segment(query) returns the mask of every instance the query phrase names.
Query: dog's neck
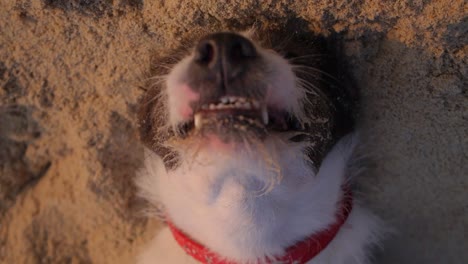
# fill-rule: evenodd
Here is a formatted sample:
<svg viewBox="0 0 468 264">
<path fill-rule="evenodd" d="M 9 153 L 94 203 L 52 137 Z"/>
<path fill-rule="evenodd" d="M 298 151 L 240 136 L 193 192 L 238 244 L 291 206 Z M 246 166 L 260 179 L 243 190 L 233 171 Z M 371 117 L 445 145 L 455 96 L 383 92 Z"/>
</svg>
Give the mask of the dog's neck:
<svg viewBox="0 0 468 264">
<path fill-rule="evenodd" d="M 199 151 L 196 157 L 182 156 L 182 162 L 178 168 L 172 171 L 166 172 L 162 163 L 158 164 L 147 164 L 147 168 L 152 166 L 158 175 L 156 186 L 148 185 L 148 188 L 157 188 L 158 200 L 164 207 L 174 224 L 191 237 L 220 255 L 241 262 L 245 262 L 261 258 L 281 255 L 287 247 L 315 232 L 321 231 L 336 220 L 337 204 L 343 195 L 342 191 L 347 163 L 352 151 L 352 147 L 348 140 L 343 139 L 336 144 L 323 161 L 317 173 L 298 153 L 297 147 L 276 146 L 276 140 L 266 141 L 265 144 L 270 151 L 276 151 L 283 179 L 266 193 L 258 192 L 263 185 L 267 173 L 272 173 L 267 166 L 259 166 L 258 159 L 249 152 L 225 156 L 205 150 Z"/>
</svg>

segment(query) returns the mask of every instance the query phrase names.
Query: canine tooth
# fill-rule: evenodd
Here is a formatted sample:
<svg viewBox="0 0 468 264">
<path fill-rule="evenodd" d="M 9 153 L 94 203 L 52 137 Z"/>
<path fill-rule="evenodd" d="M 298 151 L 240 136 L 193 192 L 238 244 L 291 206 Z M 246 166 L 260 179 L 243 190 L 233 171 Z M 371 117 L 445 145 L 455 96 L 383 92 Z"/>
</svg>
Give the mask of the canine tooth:
<svg viewBox="0 0 468 264">
<path fill-rule="evenodd" d="M 266 106 L 265 104 L 262 108 L 262 120 L 265 125 L 268 125 L 269 118 L 268 113 L 268 111 Z"/>
<path fill-rule="evenodd" d="M 201 115 L 198 113 L 194 115 L 194 124 L 195 128 L 199 128 L 201 125 Z"/>
</svg>

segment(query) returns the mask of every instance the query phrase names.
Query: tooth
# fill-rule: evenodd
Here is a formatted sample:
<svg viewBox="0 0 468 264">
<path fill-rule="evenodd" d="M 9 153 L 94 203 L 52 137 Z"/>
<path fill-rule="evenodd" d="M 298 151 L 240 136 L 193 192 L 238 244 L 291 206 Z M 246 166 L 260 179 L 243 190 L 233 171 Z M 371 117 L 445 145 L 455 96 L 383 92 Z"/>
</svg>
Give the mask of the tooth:
<svg viewBox="0 0 468 264">
<path fill-rule="evenodd" d="M 240 108 L 243 107 L 243 104 L 239 102 L 236 102 L 235 105 L 236 108 Z"/>
<path fill-rule="evenodd" d="M 269 118 L 268 113 L 268 111 L 266 105 L 263 105 L 262 110 L 262 118 L 264 125 L 268 125 Z"/>
<path fill-rule="evenodd" d="M 195 113 L 194 120 L 194 124 L 195 128 L 199 128 L 201 125 L 202 118 L 200 114 L 198 112 L 196 115 Z"/>
<path fill-rule="evenodd" d="M 204 109 L 208 109 L 208 105 L 202 105 L 201 108 Z"/>
<path fill-rule="evenodd" d="M 246 102 L 247 101 L 246 98 L 242 97 L 238 98 L 238 101 L 242 102 Z"/>
<path fill-rule="evenodd" d="M 222 97 L 220 101 L 224 104 L 227 104 L 229 102 L 228 98 L 224 97 L 223 98 Z"/>
<path fill-rule="evenodd" d="M 229 97 L 229 102 L 232 103 L 236 102 L 236 98 L 232 96 Z"/>
<path fill-rule="evenodd" d="M 249 109 L 253 108 L 252 107 L 250 102 L 247 102 L 243 104 L 244 108 Z"/>
<path fill-rule="evenodd" d="M 210 104 L 209 107 L 210 110 L 212 110 L 216 109 L 216 105 L 214 104 Z"/>
</svg>

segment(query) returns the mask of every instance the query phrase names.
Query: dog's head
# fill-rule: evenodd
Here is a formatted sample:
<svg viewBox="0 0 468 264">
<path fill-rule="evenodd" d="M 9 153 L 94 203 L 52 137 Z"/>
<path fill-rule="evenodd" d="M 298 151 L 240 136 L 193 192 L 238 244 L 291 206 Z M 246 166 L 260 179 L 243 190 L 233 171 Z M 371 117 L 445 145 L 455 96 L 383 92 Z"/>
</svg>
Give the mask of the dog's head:
<svg viewBox="0 0 468 264">
<path fill-rule="evenodd" d="M 333 58 L 321 45 L 323 41 L 277 32 L 264 33 L 256 32 L 233 33 L 227 32 L 210 34 L 203 36 L 182 52 L 180 48 L 168 57 L 156 60 L 155 76 L 156 84 L 150 87 L 141 103 L 140 114 L 141 136 L 147 146 L 162 157 L 168 169 L 176 168 L 180 161 L 178 151 L 195 146 L 187 142 L 202 142 L 194 145 L 199 149 L 214 148 L 236 155 L 238 148 L 248 147 L 255 150 L 273 140 L 279 140 L 287 146 L 300 144 L 305 158 L 316 169 L 329 148 L 338 138 L 351 130 L 353 125 L 352 118 L 353 101 L 348 90 L 339 85 L 341 80 L 334 76 Z"/>
</svg>

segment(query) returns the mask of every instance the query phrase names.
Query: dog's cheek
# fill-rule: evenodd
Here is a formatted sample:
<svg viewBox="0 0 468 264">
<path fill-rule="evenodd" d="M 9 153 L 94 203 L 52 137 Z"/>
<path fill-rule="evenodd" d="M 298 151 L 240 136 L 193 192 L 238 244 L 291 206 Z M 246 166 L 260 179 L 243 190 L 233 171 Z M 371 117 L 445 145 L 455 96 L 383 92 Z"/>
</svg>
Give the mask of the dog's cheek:
<svg viewBox="0 0 468 264">
<path fill-rule="evenodd" d="M 175 66 L 173 68 L 169 74 L 166 80 L 165 87 L 166 85 L 167 103 L 167 107 L 169 114 L 169 119 L 170 123 L 174 126 L 180 124 L 181 122 L 188 121 L 193 116 L 193 112 L 190 106 L 192 102 L 199 100 L 200 96 L 199 93 L 195 92 L 187 83 L 188 77 L 188 71 L 191 59 L 191 57 L 187 57 L 181 61 Z"/>
<path fill-rule="evenodd" d="M 177 85 L 172 87 L 168 87 L 169 91 L 169 104 L 170 117 L 172 124 L 176 124 L 191 119 L 193 116 L 193 110 L 191 106 L 192 103 L 198 101 L 200 97 L 199 93 L 194 92 L 187 84 Z"/>
<path fill-rule="evenodd" d="M 300 98 L 303 98 L 304 94 L 302 89 L 296 85 L 296 77 L 292 69 L 287 60 L 286 60 L 277 54 L 272 52 L 263 51 L 262 56 L 264 57 L 265 63 L 268 67 L 267 79 L 269 84 L 267 88 L 266 97 L 267 104 L 271 107 L 277 109 L 283 109 L 294 114 L 300 113 Z"/>
</svg>

